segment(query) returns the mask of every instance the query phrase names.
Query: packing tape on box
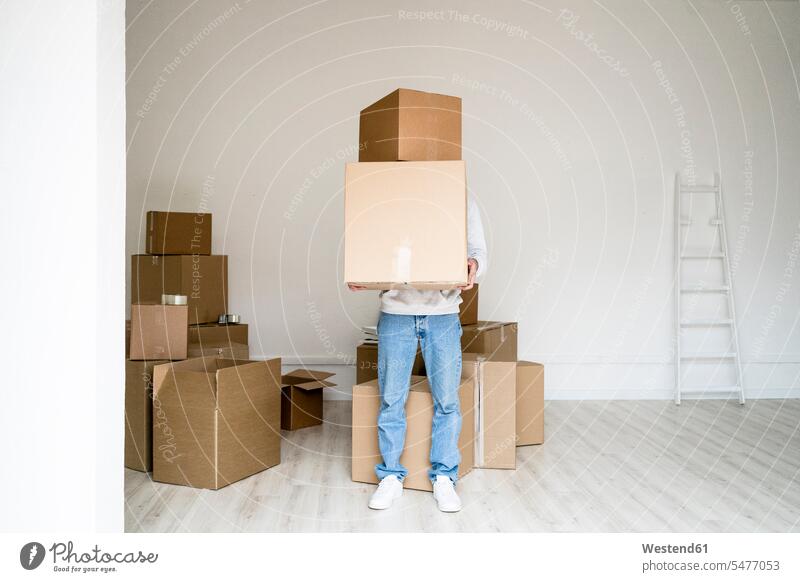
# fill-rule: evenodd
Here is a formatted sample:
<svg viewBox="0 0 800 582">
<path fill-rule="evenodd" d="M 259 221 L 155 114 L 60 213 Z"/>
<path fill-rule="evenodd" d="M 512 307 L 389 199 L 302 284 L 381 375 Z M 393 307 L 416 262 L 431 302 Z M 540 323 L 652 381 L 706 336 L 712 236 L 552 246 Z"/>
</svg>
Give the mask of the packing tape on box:
<svg viewBox="0 0 800 582">
<path fill-rule="evenodd" d="M 161 305 L 188 305 L 188 298 L 186 295 L 166 294 L 162 294 L 161 299 Z"/>
<path fill-rule="evenodd" d="M 411 268 L 412 252 L 410 243 L 406 243 L 401 245 L 396 246 L 393 251 L 392 268 L 394 279 L 395 281 L 406 282 L 411 281 Z"/>
<path fill-rule="evenodd" d="M 240 323 L 240 315 L 236 314 L 221 314 L 218 319 L 218 324 L 236 324 Z"/>
<path fill-rule="evenodd" d="M 482 467 L 484 464 L 484 425 L 485 421 L 484 416 L 484 382 L 483 375 L 484 371 L 482 365 L 483 359 L 479 358 L 474 363 L 475 368 L 474 381 L 474 405 L 475 409 L 474 413 L 475 429 L 474 452 L 475 459 L 474 463 L 475 467 Z"/>
</svg>

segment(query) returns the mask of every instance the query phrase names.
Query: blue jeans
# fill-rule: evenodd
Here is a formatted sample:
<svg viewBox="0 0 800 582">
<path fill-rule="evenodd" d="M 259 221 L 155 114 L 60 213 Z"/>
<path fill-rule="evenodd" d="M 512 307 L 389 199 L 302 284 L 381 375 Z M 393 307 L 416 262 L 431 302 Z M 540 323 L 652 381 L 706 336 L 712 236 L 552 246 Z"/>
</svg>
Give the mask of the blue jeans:
<svg viewBox="0 0 800 582">
<path fill-rule="evenodd" d="M 405 406 L 409 391 L 411 373 L 419 342 L 421 346 L 434 406 L 429 478 L 433 481 L 437 475 L 448 476 L 454 483 L 457 479 L 460 457 L 458 442 L 462 421 L 459 399 L 462 363 L 460 339 L 462 332 L 458 314 L 419 316 L 381 313 L 378 325 L 378 373 L 380 392 L 380 409 L 378 417 L 378 440 L 383 462 L 375 466 L 376 474 L 379 479 L 395 474 L 402 482 L 408 471 L 400 462 L 406 435 L 406 421 Z"/>
</svg>

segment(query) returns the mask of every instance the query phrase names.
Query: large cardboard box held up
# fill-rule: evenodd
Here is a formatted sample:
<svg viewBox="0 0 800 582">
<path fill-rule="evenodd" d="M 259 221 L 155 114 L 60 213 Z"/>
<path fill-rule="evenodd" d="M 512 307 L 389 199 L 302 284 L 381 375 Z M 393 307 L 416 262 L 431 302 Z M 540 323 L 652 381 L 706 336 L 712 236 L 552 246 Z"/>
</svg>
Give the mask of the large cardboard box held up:
<svg viewBox="0 0 800 582">
<path fill-rule="evenodd" d="M 131 265 L 131 303 L 160 303 L 162 294 L 176 294 L 188 296 L 189 324 L 212 322 L 217 321 L 220 314 L 227 313 L 228 280 L 227 275 L 227 255 L 170 255 L 166 256 L 150 255 L 133 255 Z"/>
<path fill-rule="evenodd" d="M 203 324 L 194 324 L 189 326 L 189 343 L 205 345 L 208 344 L 218 344 L 229 343 L 249 345 L 248 336 L 248 324 L 231 324 L 205 323 Z"/>
<path fill-rule="evenodd" d="M 463 354 L 463 376 L 474 380 L 475 426 L 475 436 L 474 463 L 476 468 L 511 469 L 516 468 L 516 444 L 517 366 L 516 362 L 489 361 L 479 354 Z"/>
<path fill-rule="evenodd" d="M 363 384 L 371 380 L 378 378 L 378 345 L 362 343 L 356 348 L 356 384 Z M 424 361 L 419 346 L 417 352 L 412 368 L 411 374 L 417 376 L 421 376 L 425 375 L 424 368 Z"/>
<path fill-rule="evenodd" d="M 476 325 L 463 325 L 461 341 L 463 352 L 484 354 L 486 358 L 491 360 L 511 362 L 517 360 L 517 322 L 497 322 L 479 321 Z"/>
<path fill-rule="evenodd" d="M 409 161 L 460 160 L 462 135 L 462 101 L 457 97 L 400 88 L 361 111 L 359 138 L 360 145 L 359 162 L 394 161 Z"/>
<path fill-rule="evenodd" d="M 165 363 L 165 361 L 136 361 L 126 360 L 125 396 L 125 418 L 124 463 L 127 468 L 145 472 L 152 471 L 152 405 L 153 383 L 152 378 L 154 366 Z"/>
<path fill-rule="evenodd" d="M 412 375 L 409 395 L 406 404 L 407 425 L 405 447 L 400 461 L 409 472 L 404 481 L 405 488 L 433 491 L 427 472 L 430 468 L 430 452 L 433 414 L 433 403 L 427 379 Z M 377 418 L 379 410 L 379 392 L 377 379 L 353 387 L 352 438 L 352 480 L 357 482 L 378 483 L 374 468 L 381 460 L 378 444 Z M 473 469 L 474 449 L 474 432 L 473 381 L 469 378 L 464 378 L 459 389 L 462 417 L 462 428 L 458 444 L 461 457 L 459 468 L 459 478 Z"/>
<path fill-rule="evenodd" d="M 194 254 L 211 255 L 212 215 L 203 213 L 147 211 L 147 220 L 146 253 L 151 254 L 172 255 L 189 255 Z"/>
<path fill-rule="evenodd" d="M 129 351 L 129 359 L 134 360 L 181 360 L 187 358 L 187 347 L 188 311 L 186 305 L 135 304 L 131 305 L 131 333 Z"/>
<path fill-rule="evenodd" d="M 400 162 L 350 163 L 346 165 L 345 188 L 345 255 L 344 274 L 345 282 L 361 285 L 371 289 L 415 288 L 420 289 L 451 289 L 465 284 L 467 276 L 466 207 L 465 167 L 462 161 L 441 162 Z"/>
<path fill-rule="evenodd" d="M 517 446 L 540 444 L 544 442 L 544 368 L 542 364 L 524 361 L 518 361 L 517 366 L 516 399 L 516 422 Z"/>
<path fill-rule="evenodd" d="M 156 481 L 209 489 L 218 489 L 280 463 L 280 360 L 241 362 L 207 357 L 156 366 L 154 370 L 153 433 L 153 477 Z"/>
<path fill-rule="evenodd" d="M 323 388 L 336 386 L 331 382 L 327 381 L 334 373 L 311 370 L 297 369 L 282 376 L 281 423 L 281 428 L 285 430 L 294 430 L 322 424 L 323 420 Z"/>
<path fill-rule="evenodd" d="M 470 290 L 461 290 L 461 300 L 459 318 L 462 326 L 469 325 L 473 325 L 478 323 L 478 306 L 479 288 L 478 284 L 474 284 Z"/>
</svg>

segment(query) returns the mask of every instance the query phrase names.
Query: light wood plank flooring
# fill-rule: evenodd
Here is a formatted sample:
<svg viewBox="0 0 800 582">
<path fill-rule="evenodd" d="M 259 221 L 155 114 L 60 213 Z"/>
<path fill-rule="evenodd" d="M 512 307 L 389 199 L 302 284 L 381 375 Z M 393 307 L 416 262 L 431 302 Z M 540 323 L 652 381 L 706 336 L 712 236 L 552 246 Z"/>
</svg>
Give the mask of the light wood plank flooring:
<svg viewBox="0 0 800 582">
<path fill-rule="evenodd" d="M 443 532 L 514 531 L 602 532 L 633 531 L 662 532 L 800 532 L 800 400 L 758 400 L 742 406 L 731 400 L 687 401 L 678 407 L 667 401 L 547 401 L 545 445 L 518 448 L 517 470 L 474 470 L 458 484 L 465 508 L 458 514 L 440 514 L 429 492 L 407 491 L 390 511 L 371 511 L 365 505 L 374 486 L 350 482 L 350 402 L 327 400 L 325 425 L 286 433 L 280 465 L 215 492 L 152 482 L 147 474 L 126 470 L 126 530 L 152 532 L 384 532 L 397 531 Z"/>
</svg>

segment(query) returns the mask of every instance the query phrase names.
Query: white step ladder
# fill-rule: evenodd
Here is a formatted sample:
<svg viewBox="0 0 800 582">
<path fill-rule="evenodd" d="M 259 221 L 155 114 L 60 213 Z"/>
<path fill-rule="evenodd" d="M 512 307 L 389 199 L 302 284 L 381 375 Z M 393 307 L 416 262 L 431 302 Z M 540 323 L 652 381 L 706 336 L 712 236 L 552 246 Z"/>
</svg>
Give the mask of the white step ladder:
<svg viewBox="0 0 800 582">
<path fill-rule="evenodd" d="M 724 221 L 724 205 L 719 173 L 714 173 L 714 185 L 687 185 L 683 181 L 679 172 L 675 179 L 675 287 L 674 291 L 675 311 L 675 387 L 674 402 L 679 405 L 684 394 L 708 395 L 713 394 L 737 394 L 740 405 L 745 402 L 738 336 L 732 288 L 727 239 Z M 714 227 L 714 240 L 709 248 L 687 248 L 688 228 L 705 222 L 684 214 L 683 198 L 687 197 L 714 195 L 714 212 L 707 224 Z M 691 361 L 719 362 L 717 366 L 732 365 L 734 369 L 735 384 L 726 386 L 683 386 L 683 372 L 682 363 Z M 730 349 L 718 352 L 683 353 L 681 338 L 688 328 L 707 328 L 726 327 L 731 331 Z M 683 317 L 683 298 L 709 293 L 724 295 L 727 315 L 720 318 L 692 319 Z M 682 266 L 688 261 L 696 262 L 718 260 L 722 262 L 722 282 L 712 285 L 701 282 L 690 284 L 683 281 Z M 688 204 L 690 215 L 694 204 Z"/>
</svg>

